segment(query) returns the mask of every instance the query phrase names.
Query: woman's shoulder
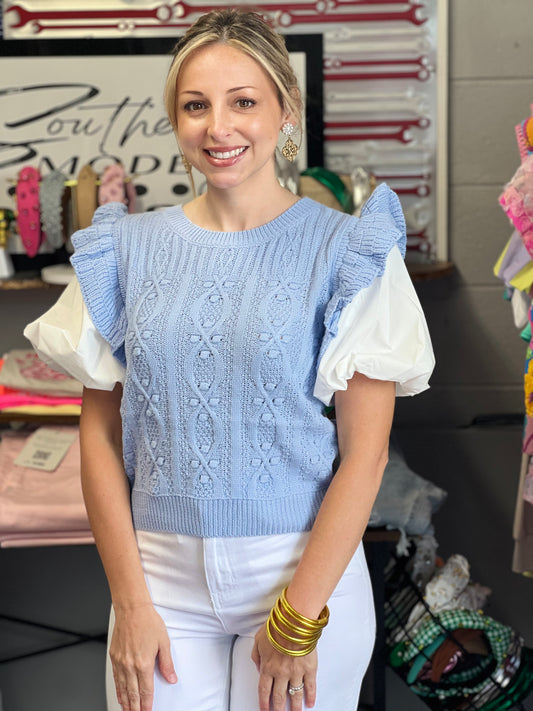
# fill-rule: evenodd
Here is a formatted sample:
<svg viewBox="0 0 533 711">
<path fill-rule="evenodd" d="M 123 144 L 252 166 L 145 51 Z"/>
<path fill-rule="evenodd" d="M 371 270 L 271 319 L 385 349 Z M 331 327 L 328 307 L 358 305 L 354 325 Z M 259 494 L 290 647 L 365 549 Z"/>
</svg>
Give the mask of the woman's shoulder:
<svg viewBox="0 0 533 711">
<path fill-rule="evenodd" d="M 119 230 L 132 232 L 134 233 L 141 232 L 148 228 L 153 228 L 159 225 L 163 225 L 167 220 L 169 216 L 181 211 L 181 206 L 172 206 L 161 209 L 130 214 L 126 214 L 119 220 L 115 221 Z"/>
<path fill-rule="evenodd" d="M 307 215 L 317 219 L 336 220 L 345 220 L 351 218 L 352 216 L 337 209 L 324 204 L 308 196 L 304 196 L 299 200 L 302 207 L 302 211 Z"/>
<path fill-rule="evenodd" d="M 313 235 L 315 244 L 330 249 L 336 249 L 340 243 L 344 241 L 343 238 L 353 227 L 357 222 L 357 218 L 353 216 L 319 202 L 309 197 L 303 197 L 300 201 L 300 206 L 299 215 L 301 219 L 302 228 L 305 232 L 307 237 L 311 234 Z"/>
<path fill-rule="evenodd" d="M 164 223 L 166 213 L 177 208 L 166 208 L 160 211 L 149 211 L 138 213 L 128 214 L 126 206 L 118 202 L 111 202 L 97 208 L 94 214 L 92 222 L 89 227 L 79 230 L 72 235 L 72 242 L 76 251 L 83 249 L 90 244 L 102 246 L 107 243 L 111 244 L 116 238 L 121 242 L 130 238 L 134 238 L 138 235 L 144 235 L 147 231 L 152 235 L 157 233 L 158 227 Z"/>
</svg>

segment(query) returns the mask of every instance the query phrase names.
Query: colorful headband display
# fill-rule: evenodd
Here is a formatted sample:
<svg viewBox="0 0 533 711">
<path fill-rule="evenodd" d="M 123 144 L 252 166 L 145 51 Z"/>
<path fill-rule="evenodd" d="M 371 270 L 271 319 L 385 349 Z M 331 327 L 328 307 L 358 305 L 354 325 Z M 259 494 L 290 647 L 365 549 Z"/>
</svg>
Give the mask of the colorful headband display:
<svg viewBox="0 0 533 711">
<path fill-rule="evenodd" d="M 134 213 L 136 205 L 136 188 L 120 163 L 114 163 L 106 167 L 100 177 L 89 164 L 83 165 L 75 179 L 69 178 L 59 170 L 54 170 L 42 177 L 38 169 L 29 165 L 21 169 L 16 180 L 10 180 L 15 184 L 14 195 L 17 209 L 13 211 L 17 232 L 20 237 L 26 254 L 30 257 L 36 256 L 44 242 L 53 249 L 58 249 L 65 245 L 69 250 L 68 239 L 73 232 L 91 225 L 95 211 L 99 205 L 114 201 L 127 205 L 129 213 Z"/>
</svg>

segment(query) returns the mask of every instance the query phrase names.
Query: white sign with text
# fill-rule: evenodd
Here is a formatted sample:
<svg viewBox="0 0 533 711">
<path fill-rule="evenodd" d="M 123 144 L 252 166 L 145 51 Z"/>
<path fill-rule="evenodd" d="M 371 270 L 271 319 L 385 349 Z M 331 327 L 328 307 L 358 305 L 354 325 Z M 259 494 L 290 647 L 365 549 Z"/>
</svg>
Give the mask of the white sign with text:
<svg viewBox="0 0 533 711">
<path fill-rule="evenodd" d="M 133 177 L 139 196 L 137 211 L 155 209 L 190 199 L 190 186 L 179 155 L 177 144 L 163 107 L 163 88 L 170 61 L 169 55 L 145 55 L 4 57 L 0 61 L 0 207 L 14 207 L 12 188 L 22 167 L 29 165 L 38 168 L 43 176 L 55 169 L 62 171 L 69 179 L 75 179 L 83 165 L 89 163 L 99 175 L 110 162 L 120 161 L 129 176 Z M 293 52 L 290 57 L 301 84 L 305 88 L 305 52 Z M 299 164 L 300 170 L 306 166 L 305 142 Z"/>
</svg>

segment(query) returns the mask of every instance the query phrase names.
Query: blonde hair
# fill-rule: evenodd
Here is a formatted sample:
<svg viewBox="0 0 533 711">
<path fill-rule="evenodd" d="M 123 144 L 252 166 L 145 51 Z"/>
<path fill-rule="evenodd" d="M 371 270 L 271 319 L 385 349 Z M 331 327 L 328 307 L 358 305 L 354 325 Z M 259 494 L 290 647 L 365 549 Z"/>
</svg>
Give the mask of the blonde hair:
<svg viewBox="0 0 533 711">
<path fill-rule="evenodd" d="M 258 13 L 243 9 L 229 8 L 212 11 L 200 17 L 177 43 L 173 51 L 173 59 L 167 77 L 164 92 L 164 101 L 167 114 L 174 131 L 177 132 L 176 97 L 178 76 L 183 63 L 195 50 L 217 43 L 227 44 L 246 53 L 260 65 L 275 85 L 281 108 L 292 113 L 301 125 L 302 105 L 301 96 L 295 74 L 290 64 L 289 57 L 283 37 L 274 31 Z"/>
</svg>

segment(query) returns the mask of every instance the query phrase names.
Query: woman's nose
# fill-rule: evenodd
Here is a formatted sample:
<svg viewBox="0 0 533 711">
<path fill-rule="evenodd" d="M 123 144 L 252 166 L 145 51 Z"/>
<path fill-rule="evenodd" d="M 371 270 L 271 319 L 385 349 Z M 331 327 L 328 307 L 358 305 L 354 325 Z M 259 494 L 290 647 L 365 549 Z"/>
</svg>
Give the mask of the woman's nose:
<svg viewBox="0 0 533 711">
<path fill-rule="evenodd" d="M 233 127 L 232 123 L 231 112 L 225 107 L 213 107 L 210 116 L 209 132 L 213 138 L 223 138 L 228 136 L 231 134 Z"/>
</svg>

